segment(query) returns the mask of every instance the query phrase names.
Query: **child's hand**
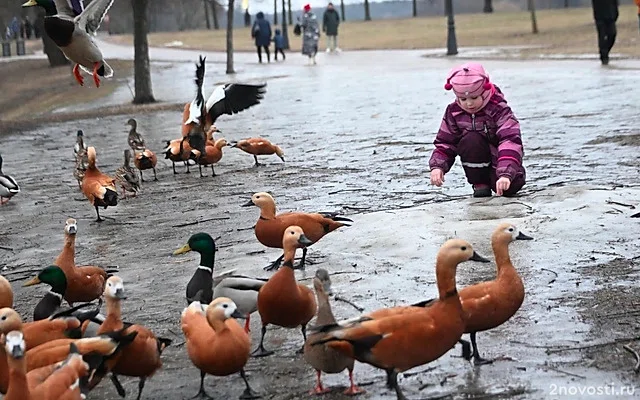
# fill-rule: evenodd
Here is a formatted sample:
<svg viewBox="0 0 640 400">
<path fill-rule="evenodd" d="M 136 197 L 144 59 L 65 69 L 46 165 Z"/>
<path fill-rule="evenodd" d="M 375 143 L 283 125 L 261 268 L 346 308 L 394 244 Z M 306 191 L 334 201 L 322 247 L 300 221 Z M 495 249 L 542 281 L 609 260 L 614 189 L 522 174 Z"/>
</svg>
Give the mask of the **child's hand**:
<svg viewBox="0 0 640 400">
<path fill-rule="evenodd" d="M 444 175 L 442 170 L 437 168 L 432 170 L 431 171 L 430 176 L 431 184 L 439 187 L 442 186 L 443 182 L 445 181 L 444 179 Z"/>
<path fill-rule="evenodd" d="M 509 178 L 505 177 L 502 177 L 497 180 L 496 185 L 496 193 L 498 196 L 502 196 L 504 191 L 508 190 L 511 182 Z"/>
</svg>

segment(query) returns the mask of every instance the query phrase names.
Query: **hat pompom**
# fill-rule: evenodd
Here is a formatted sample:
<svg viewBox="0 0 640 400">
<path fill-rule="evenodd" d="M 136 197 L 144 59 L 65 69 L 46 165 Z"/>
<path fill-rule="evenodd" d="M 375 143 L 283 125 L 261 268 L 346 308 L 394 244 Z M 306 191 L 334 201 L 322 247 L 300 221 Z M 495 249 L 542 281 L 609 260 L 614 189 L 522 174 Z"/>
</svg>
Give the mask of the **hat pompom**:
<svg viewBox="0 0 640 400">
<path fill-rule="evenodd" d="M 447 82 L 444 86 L 444 89 L 447 90 L 452 90 L 453 87 L 451 83 Z"/>
<path fill-rule="evenodd" d="M 483 85 L 483 89 L 486 90 L 490 90 L 493 86 L 493 84 L 487 79 Z"/>
</svg>

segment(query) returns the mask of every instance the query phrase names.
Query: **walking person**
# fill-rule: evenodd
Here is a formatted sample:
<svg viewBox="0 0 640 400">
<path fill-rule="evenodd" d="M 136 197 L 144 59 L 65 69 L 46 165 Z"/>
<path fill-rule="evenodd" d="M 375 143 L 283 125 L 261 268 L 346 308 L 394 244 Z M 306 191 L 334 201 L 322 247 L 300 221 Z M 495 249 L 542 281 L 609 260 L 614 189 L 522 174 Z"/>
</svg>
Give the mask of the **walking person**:
<svg viewBox="0 0 640 400">
<path fill-rule="evenodd" d="M 609 54 L 615 42 L 617 32 L 616 29 L 616 22 L 619 15 L 618 8 L 619 0 L 592 0 L 592 4 L 594 17 L 598 35 L 598 43 L 600 58 L 602 65 L 608 65 L 609 61 Z"/>
<path fill-rule="evenodd" d="M 279 52 L 282 56 L 282 61 L 286 60 L 286 57 L 284 51 L 284 38 L 281 33 L 281 29 L 275 29 L 275 34 L 273 39 L 275 50 L 274 54 L 274 58 L 277 62 L 278 58 L 278 54 Z"/>
<path fill-rule="evenodd" d="M 270 56 L 269 45 L 270 47 L 272 33 L 270 24 L 264 17 L 264 12 L 258 12 L 251 31 L 252 38 L 254 38 L 260 64 L 262 61 L 262 49 L 264 49 L 267 58 L 267 62 L 271 63 L 270 62 Z"/>
<path fill-rule="evenodd" d="M 300 23 L 295 26 L 294 33 L 297 31 L 302 33 L 303 38 L 302 47 L 302 54 L 308 56 L 309 64 L 316 64 L 316 57 L 318 50 L 318 43 L 320 35 L 319 25 L 316 14 L 311 11 L 311 4 L 306 4 L 303 8 L 304 12 Z"/>
<path fill-rule="evenodd" d="M 327 38 L 327 47 L 326 52 L 331 52 L 335 51 L 340 52 L 341 50 L 337 45 L 338 27 L 340 23 L 340 16 L 336 9 L 330 1 L 323 15 L 323 31 Z"/>
</svg>

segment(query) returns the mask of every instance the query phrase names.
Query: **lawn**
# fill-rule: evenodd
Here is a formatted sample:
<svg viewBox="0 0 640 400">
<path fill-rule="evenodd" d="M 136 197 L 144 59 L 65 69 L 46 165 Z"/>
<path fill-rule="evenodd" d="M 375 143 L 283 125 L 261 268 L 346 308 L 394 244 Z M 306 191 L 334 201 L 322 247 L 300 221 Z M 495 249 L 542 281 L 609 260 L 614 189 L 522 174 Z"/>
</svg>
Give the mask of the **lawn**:
<svg viewBox="0 0 640 400">
<path fill-rule="evenodd" d="M 456 35 L 459 46 L 542 45 L 546 48 L 526 51 L 523 55 L 552 54 L 593 54 L 597 49 L 597 40 L 591 8 L 543 10 L 537 12 L 539 34 L 531 34 L 530 12 L 507 12 L 488 14 L 464 14 L 456 17 Z M 395 19 L 368 21 L 346 21 L 341 25 L 339 33 L 339 46 L 346 50 L 385 49 L 416 49 L 443 48 L 446 44 L 446 17 L 429 17 L 427 18 Z M 225 51 L 225 30 L 211 30 L 150 33 L 149 38 L 151 46 L 161 47 L 179 40 L 185 48 L 219 51 Z M 617 24 L 618 36 L 613 52 L 640 58 L 640 35 L 638 25 L 637 6 L 620 6 L 620 16 Z M 234 45 L 236 51 L 255 51 L 249 29 L 243 27 L 234 29 Z M 110 35 L 109 41 L 128 45 L 132 44 L 132 35 Z M 293 50 L 300 46 L 300 39 L 294 36 L 290 27 L 289 34 Z"/>
</svg>

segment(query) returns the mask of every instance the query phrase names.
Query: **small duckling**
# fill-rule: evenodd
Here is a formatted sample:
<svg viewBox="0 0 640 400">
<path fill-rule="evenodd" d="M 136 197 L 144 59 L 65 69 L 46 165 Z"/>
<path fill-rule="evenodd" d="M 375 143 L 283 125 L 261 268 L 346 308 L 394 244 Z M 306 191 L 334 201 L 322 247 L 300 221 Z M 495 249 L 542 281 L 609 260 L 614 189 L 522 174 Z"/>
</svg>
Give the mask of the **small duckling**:
<svg viewBox="0 0 640 400">
<path fill-rule="evenodd" d="M 255 138 L 244 139 L 231 144 L 231 147 L 234 147 L 254 156 L 255 163 L 254 166 L 257 167 L 261 165 L 258 161 L 257 155 L 271 155 L 276 154 L 285 163 L 284 154 L 280 147 L 271 143 L 270 141 L 261 137 L 253 137 Z"/>
<path fill-rule="evenodd" d="M 9 175 L 7 175 L 2 172 L 2 168 L 3 160 L 0 154 L 0 205 L 6 204 L 11 198 L 20 192 L 20 188 L 18 184 L 14 178 Z"/>
<path fill-rule="evenodd" d="M 349 357 L 330 347 L 326 344 L 315 346 L 311 345 L 322 337 L 323 333 L 314 333 L 309 335 L 304 345 L 304 360 L 315 369 L 317 378 L 315 387 L 309 394 L 324 394 L 331 390 L 322 386 L 321 373 L 339 373 L 348 368 L 350 383 L 350 387 L 343 392 L 347 395 L 356 395 L 365 392 L 355 385 L 353 378 L 354 359 Z M 313 282 L 316 293 L 318 308 L 315 325 L 321 325 L 335 324 L 336 320 L 332 312 L 331 306 L 328 297 L 331 293 L 331 282 L 329 274 L 327 270 L 320 268 L 316 272 Z"/>
<path fill-rule="evenodd" d="M 146 149 L 145 141 L 141 135 L 137 131 L 137 122 L 134 118 L 130 118 L 125 125 L 131 126 L 128 136 L 128 143 L 131 148 L 134 152 L 137 151 L 141 151 Z"/>
<path fill-rule="evenodd" d="M 121 186 L 122 190 L 123 198 L 127 199 L 127 192 L 132 192 L 134 197 L 137 196 L 140 189 L 140 180 L 137 173 L 131 166 L 130 162 L 131 154 L 129 148 L 124 151 L 124 161 L 122 166 L 116 170 L 115 175 L 116 182 Z"/>
<path fill-rule="evenodd" d="M 198 394 L 193 397 L 210 398 L 204 388 L 204 379 L 207 374 L 218 376 L 227 376 L 239 372 L 245 383 L 245 390 L 239 399 L 255 399 L 261 396 L 253 391 L 247 380 L 244 368 L 249 358 L 251 345 L 249 336 L 235 319 L 243 317 L 232 300 L 228 298 L 221 297 L 212 301 L 205 309 L 200 302 L 194 302 L 184 309 L 181 318 L 181 327 L 185 336 L 188 355 L 192 362 L 200 371 L 200 388 Z"/>
</svg>

